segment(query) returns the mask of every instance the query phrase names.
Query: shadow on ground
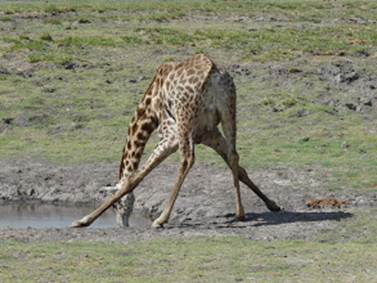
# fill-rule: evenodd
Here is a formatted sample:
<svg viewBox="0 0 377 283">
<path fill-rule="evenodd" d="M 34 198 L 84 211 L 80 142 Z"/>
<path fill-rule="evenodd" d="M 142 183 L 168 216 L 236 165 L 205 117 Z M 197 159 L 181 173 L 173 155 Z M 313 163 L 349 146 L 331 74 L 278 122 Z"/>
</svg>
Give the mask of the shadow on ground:
<svg viewBox="0 0 377 283">
<path fill-rule="evenodd" d="M 183 228 L 207 226 L 215 226 L 215 228 L 243 228 L 264 226 L 285 224 L 301 222 L 303 223 L 308 222 L 317 222 L 330 220 L 331 221 L 338 221 L 353 217 L 352 213 L 340 211 L 332 212 L 326 212 L 322 211 L 318 212 L 303 212 L 283 211 L 278 213 L 274 212 L 250 213 L 246 213 L 246 219 L 243 221 L 238 221 L 233 213 L 217 216 L 215 221 L 210 221 L 207 223 L 204 221 L 192 223 L 189 221 L 177 225 Z"/>
</svg>

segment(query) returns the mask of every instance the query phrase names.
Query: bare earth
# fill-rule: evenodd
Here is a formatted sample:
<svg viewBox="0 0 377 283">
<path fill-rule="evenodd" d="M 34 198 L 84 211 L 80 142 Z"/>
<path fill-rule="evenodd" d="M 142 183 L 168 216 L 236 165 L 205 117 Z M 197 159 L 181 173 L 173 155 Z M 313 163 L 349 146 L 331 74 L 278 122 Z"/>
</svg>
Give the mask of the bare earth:
<svg viewBox="0 0 377 283">
<path fill-rule="evenodd" d="M 263 203 L 250 190 L 243 186 L 242 193 L 243 203 L 248 216 L 245 222 L 236 222 L 234 216 L 235 202 L 230 172 L 228 170 L 204 166 L 198 162 L 190 173 L 178 198 L 170 222 L 161 231 L 146 227 L 131 227 L 124 229 L 86 229 L 34 229 L 30 228 L 0 230 L 0 239 L 14 239 L 23 241 L 86 240 L 113 241 L 127 242 L 135 240 L 166 236 L 183 237 L 197 235 L 241 235 L 254 240 L 293 239 L 314 240 L 319 234 L 339 227 L 339 223 L 353 217 L 361 208 L 364 212 L 377 205 L 377 192 L 361 195 L 330 192 L 326 189 L 327 173 L 314 168 L 306 168 L 299 172 L 288 168 L 277 168 L 253 172 L 249 171 L 250 177 L 269 197 L 273 199 L 283 208 L 282 212 L 274 213 L 267 210 Z M 0 198 L 4 201 L 29 200 L 38 200 L 45 202 L 73 203 L 78 204 L 85 202 L 98 202 L 102 199 L 101 188 L 113 185 L 116 179 L 116 166 L 106 164 L 64 167 L 57 167 L 33 161 L 0 161 Z M 162 165 L 149 175 L 135 191 L 137 199 L 136 208 L 152 220 L 159 215 L 175 178 L 176 168 L 174 164 Z M 331 207 L 311 209 L 306 206 L 306 201 L 320 198 L 334 198 L 351 202 L 339 208 Z"/>
</svg>

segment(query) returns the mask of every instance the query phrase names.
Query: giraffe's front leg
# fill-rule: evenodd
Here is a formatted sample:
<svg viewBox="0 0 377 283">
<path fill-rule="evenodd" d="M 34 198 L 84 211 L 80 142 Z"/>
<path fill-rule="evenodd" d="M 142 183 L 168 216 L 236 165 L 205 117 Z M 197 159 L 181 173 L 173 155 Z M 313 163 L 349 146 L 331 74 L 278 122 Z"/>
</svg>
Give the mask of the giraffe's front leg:
<svg viewBox="0 0 377 283">
<path fill-rule="evenodd" d="M 170 216 L 175 202 L 181 187 L 189 171 L 193 165 L 195 160 L 194 151 L 194 145 L 191 136 L 187 136 L 183 135 L 180 142 L 179 146 L 181 155 L 181 162 L 178 176 L 172 192 L 168 201 L 162 213 L 152 224 L 152 228 L 161 228 L 164 224 L 168 222 Z"/>
</svg>

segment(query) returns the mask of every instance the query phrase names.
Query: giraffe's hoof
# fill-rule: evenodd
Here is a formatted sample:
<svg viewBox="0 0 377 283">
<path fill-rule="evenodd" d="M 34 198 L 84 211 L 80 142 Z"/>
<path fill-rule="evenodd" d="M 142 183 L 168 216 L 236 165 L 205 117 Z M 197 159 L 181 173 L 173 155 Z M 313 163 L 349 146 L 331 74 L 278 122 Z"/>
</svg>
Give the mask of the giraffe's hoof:
<svg viewBox="0 0 377 283">
<path fill-rule="evenodd" d="M 84 227 L 89 226 L 90 223 L 87 222 L 82 220 L 81 218 L 81 220 L 77 220 L 73 222 L 70 226 L 72 228 L 80 228 Z"/>
<path fill-rule="evenodd" d="M 157 218 L 152 224 L 152 228 L 157 229 L 161 229 L 163 228 L 163 224 L 165 223 L 161 223 Z"/>
<path fill-rule="evenodd" d="M 241 206 L 236 208 L 236 219 L 239 221 L 245 221 L 246 219 L 244 209 L 242 205 Z"/>
<path fill-rule="evenodd" d="M 267 203 L 267 207 L 270 211 L 277 212 L 281 211 L 281 208 L 273 201 L 269 201 L 271 202 Z"/>
<path fill-rule="evenodd" d="M 240 221 L 245 221 L 246 219 L 247 218 L 243 215 L 244 216 L 237 216 L 237 220 Z"/>
<path fill-rule="evenodd" d="M 69 226 L 72 228 L 79 228 L 84 227 L 82 223 L 79 221 L 75 221 Z"/>
<path fill-rule="evenodd" d="M 238 221 L 245 221 L 246 219 L 245 214 L 240 214 L 242 215 L 237 215 L 236 217 Z"/>
</svg>

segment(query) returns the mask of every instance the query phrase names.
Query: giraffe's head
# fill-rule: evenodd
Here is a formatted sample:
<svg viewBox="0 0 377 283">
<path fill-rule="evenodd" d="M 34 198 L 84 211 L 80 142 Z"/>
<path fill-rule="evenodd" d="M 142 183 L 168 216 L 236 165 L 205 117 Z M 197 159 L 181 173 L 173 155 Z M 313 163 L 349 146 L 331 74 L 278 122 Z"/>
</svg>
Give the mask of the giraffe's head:
<svg viewBox="0 0 377 283">
<path fill-rule="evenodd" d="M 131 214 L 132 214 L 135 198 L 133 193 L 131 192 L 124 197 L 119 200 L 118 202 L 114 203 L 113 207 L 115 211 L 116 215 L 116 221 L 119 227 L 128 227 L 129 225 L 129 219 Z"/>
<path fill-rule="evenodd" d="M 113 204 L 113 208 L 116 215 L 116 221 L 118 226 L 121 227 L 128 227 L 129 225 L 129 219 L 131 214 L 132 214 L 135 198 L 133 192 L 131 192 L 122 198 L 117 202 Z M 100 191 L 101 198 L 106 198 L 111 195 L 115 194 L 120 188 L 120 184 L 119 183 L 115 186 L 107 187 L 103 187 Z"/>
</svg>

